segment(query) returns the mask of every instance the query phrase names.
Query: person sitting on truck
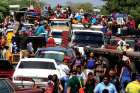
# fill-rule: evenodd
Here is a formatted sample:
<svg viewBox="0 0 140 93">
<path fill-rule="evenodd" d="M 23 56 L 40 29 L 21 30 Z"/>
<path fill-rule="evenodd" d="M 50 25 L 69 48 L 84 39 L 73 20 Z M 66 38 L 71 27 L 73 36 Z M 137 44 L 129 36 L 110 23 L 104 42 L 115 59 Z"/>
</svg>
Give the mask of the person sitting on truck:
<svg viewBox="0 0 140 93">
<path fill-rule="evenodd" d="M 39 26 L 39 27 L 35 33 L 36 36 L 38 36 L 42 33 L 46 33 L 47 27 L 48 29 L 48 24 L 46 23 L 43 25 Z"/>
<path fill-rule="evenodd" d="M 126 44 L 126 46 L 125 51 L 132 52 L 134 51 L 133 47 L 132 49 L 129 44 Z"/>
<path fill-rule="evenodd" d="M 124 43 L 122 42 L 119 44 L 118 45 L 117 49 L 120 53 L 121 52 L 125 51 Z"/>
<path fill-rule="evenodd" d="M 55 40 L 54 39 L 52 35 L 49 35 L 49 36 L 46 47 L 52 47 L 56 46 Z"/>
</svg>

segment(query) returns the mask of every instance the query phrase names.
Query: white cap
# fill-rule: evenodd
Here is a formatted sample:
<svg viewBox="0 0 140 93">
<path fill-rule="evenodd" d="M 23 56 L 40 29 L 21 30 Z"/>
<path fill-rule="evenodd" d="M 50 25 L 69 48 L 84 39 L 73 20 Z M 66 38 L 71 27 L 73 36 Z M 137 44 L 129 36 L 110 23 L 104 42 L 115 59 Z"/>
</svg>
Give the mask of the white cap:
<svg viewBox="0 0 140 93">
<path fill-rule="evenodd" d="M 129 57 L 125 56 L 123 56 L 122 59 L 122 61 L 128 61 L 129 59 Z"/>
</svg>

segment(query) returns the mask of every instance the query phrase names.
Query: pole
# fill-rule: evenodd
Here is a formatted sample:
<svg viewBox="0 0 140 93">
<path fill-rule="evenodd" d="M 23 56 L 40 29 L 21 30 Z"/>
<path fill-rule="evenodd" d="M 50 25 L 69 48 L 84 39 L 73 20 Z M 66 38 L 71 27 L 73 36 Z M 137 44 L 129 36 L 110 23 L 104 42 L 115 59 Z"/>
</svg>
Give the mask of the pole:
<svg viewBox="0 0 140 93">
<path fill-rule="evenodd" d="M 31 5 L 31 0 L 30 1 L 30 7 Z"/>
</svg>

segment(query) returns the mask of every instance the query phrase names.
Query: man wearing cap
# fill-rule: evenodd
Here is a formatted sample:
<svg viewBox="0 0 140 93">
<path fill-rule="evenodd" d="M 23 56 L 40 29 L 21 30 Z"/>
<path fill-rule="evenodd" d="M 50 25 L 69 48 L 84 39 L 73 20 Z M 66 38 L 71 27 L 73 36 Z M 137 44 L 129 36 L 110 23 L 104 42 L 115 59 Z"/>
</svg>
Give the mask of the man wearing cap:
<svg viewBox="0 0 140 93">
<path fill-rule="evenodd" d="M 125 93 L 140 93 L 140 75 L 137 75 L 136 78 L 136 80 L 129 83 L 128 84 L 126 87 L 125 91 L 127 92 Z"/>
</svg>

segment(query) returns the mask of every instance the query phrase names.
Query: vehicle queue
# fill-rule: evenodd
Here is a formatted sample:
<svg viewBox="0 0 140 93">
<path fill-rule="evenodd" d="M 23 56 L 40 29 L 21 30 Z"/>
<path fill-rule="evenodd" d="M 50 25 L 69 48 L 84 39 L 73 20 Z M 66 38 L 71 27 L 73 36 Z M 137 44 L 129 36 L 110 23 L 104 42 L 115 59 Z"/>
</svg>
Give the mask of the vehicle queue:
<svg viewBox="0 0 140 93">
<path fill-rule="evenodd" d="M 14 21 L 5 22 L 2 32 L 0 43 L 1 47 L 1 60 L 8 60 L 12 64 L 16 64 L 15 71 L 10 73 L 11 76 L 8 76 L 16 86 L 20 87 L 38 89 L 43 89 L 39 92 L 29 92 L 32 93 L 89 93 L 129 93 L 134 90 L 138 92 L 134 93 L 139 93 L 140 87 L 135 88 L 130 87 L 132 82 L 138 84 L 140 79 L 139 70 L 140 65 L 138 64 L 139 60 L 139 52 L 135 52 L 140 49 L 139 44 L 139 37 L 135 38 L 135 32 L 132 36 L 130 33 L 124 33 L 124 32 L 128 31 L 130 32 L 130 28 L 124 30 L 116 21 L 114 17 L 110 18 L 106 16 L 98 16 L 87 14 L 72 13 L 69 8 L 62 12 L 60 6 L 57 6 L 56 10 L 54 10 L 58 12 L 53 12 L 51 8 L 48 8 L 48 16 L 42 20 L 43 19 L 34 19 L 34 21 L 31 25 L 26 19 L 22 19 L 20 23 L 15 20 L 11 18 Z M 131 20 L 128 20 L 128 24 L 126 23 L 120 24 L 124 27 L 131 23 L 132 18 Z M 15 30 L 17 25 L 18 23 L 18 30 Z M 135 29 L 134 24 L 131 29 Z M 5 76 L 10 74 L 5 72 Z M 122 33 L 118 30 L 123 29 Z M 11 91 L 10 93 L 16 90 L 8 90 Z M 1 92 L 0 93 L 8 93 L 9 92 Z M 11 29 L 10 25 L 12 25 L 13 28 Z M 129 34 L 132 37 L 128 37 Z M 25 91 L 24 93 L 30 93 Z M 124 34 L 128 36 L 122 37 L 125 35 Z M 4 76 L 1 78 L 5 78 Z M 129 89 L 132 88 L 132 90 Z"/>
</svg>

